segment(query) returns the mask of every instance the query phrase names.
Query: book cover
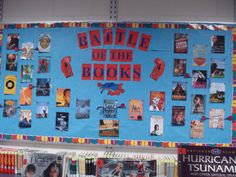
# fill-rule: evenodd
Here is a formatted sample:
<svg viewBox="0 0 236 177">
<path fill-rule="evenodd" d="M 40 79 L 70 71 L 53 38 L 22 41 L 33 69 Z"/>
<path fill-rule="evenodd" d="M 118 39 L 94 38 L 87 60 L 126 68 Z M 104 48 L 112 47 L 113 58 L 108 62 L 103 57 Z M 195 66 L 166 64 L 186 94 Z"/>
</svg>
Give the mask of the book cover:
<svg viewBox="0 0 236 177">
<path fill-rule="evenodd" d="M 199 94 L 193 94 L 191 98 L 191 102 L 192 112 L 194 114 L 204 114 L 205 112 L 205 95 Z"/>
<path fill-rule="evenodd" d="M 118 137 L 119 135 L 119 120 L 100 120 L 99 132 L 99 136 L 110 137 Z"/>
<path fill-rule="evenodd" d="M 143 102 L 142 100 L 132 99 L 130 100 L 129 101 L 129 119 L 134 120 L 143 120 Z"/>
<path fill-rule="evenodd" d="M 174 59 L 174 76 L 184 76 L 186 73 L 186 59 Z"/>
<path fill-rule="evenodd" d="M 40 34 L 38 44 L 38 48 L 39 52 L 43 52 L 46 53 L 50 52 L 51 44 L 51 36 L 48 34 Z"/>
<path fill-rule="evenodd" d="M 17 77 L 14 75 L 6 75 L 5 77 L 4 90 L 4 94 L 14 95 L 16 91 L 16 89 Z"/>
<path fill-rule="evenodd" d="M 56 129 L 62 131 L 68 131 L 69 123 L 69 113 L 67 112 L 56 112 Z"/>
<path fill-rule="evenodd" d="M 49 102 L 45 102 L 37 101 L 36 103 L 36 107 L 37 105 L 35 116 L 36 114 L 36 118 L 48 118 L 48 108 Z"/>
<path fill-rule="evenodd" d="M 17 71 L 17 65 L 18 61 L 17 58 L 17 54 L 8 53 L 7 55 L 6 62 L 6 70 L 9 71 Z"/>
<path fill-rule="evenodd" d="M 9 99 L 10 100 L 6 99 L 8 100 L 4 100 L 3 116 L 4 117 L 14 117 L 16 116 L 17 106 L 17 100 L 13 100 Z"/>
<path fill-rule="evenodd" d="M 225 113 L 224 109 L 216 109 L 212 108 L 210 111 L 209 116 L 209 128 L 216 128 L 223 129 L 224 127 L 224 121 Z"/>
<path fill-rule="evenodd" d="M 207 57 L 206 59 L 207 52 L 206 54 L 207 49 L 207 45 L 195 44 L 193 46 L 193 64 L 191 65 L 196 66 L 206 66 Z"/>
<path fill-rule="evenodd" d="M 50 96 L 50 78 L 38 78 L 37 80 L 36 95 L 37 96 Z"/>
<path fill-rule="evenodd" d="M 175 33 L 174 36 L 174 53 L 187 53 L 188 51 L 188 34 L 179 33 Z"/>
<path fill-rule="evenodd" d="M 34 43 L 30 42 L 26 42 L 28 43 L 22 43 L 22 48 L 21 59 L 26 60 L 31 60 L 33 59 L 34 49 Z"/>
<path fill-rule="evenodd" d="M 224 103 L 225 101 L 225 84 L 223 83 L 218 83 L 212 82 L 210 85 L 210 102 L 213 103 Z"/>
<path fill-rule="evenodd" d="M 33 78 L 33 65 L 21 65 L 20 80 L 22 83 L 31 83 Z"/>
<path fill-rule="evenodd" d="M 164 121 L 164 120 L 163 116 L 152 115 L 151 117 L 150 124 L 150 135 L 155 136 L 159 136 L 163 135 Z"/>
<path fill-rule="evenodd" d="M 31 105 L 32 103 L 32 89 L 29 87 L 21 87 L 20 92 L 20 105 Z"/>
<path fill-rule="evenodd" d="M 96 177 L 107 177 L 124 176 L 123 170 L 124 168 L 123 159 L 107 158 L 98 158 L 96 164 Z"/>
<path fill-rule="evenodd" d="M 116 118 L 117 116 L 117 102 L 118 104 L 117 100 L 104 99 L 106 100 L 104 100 L 103 109 L 103 117 L 106 118 Z"/>
<path fill-rule="evenodd" d="M 192 87 L 195 88 L 207 88 L 207 71 L 205 70 L 193 70 L 192 73 Z"/>
<path fill-rule="evenodd" d="M 181 82 L 173 81 L 172 84 L 172 100 L 186 100 L 187 94 L 187 82 Z"/>
<path fill-rule="evenodd" d="M 224 53 L 225 51 L 225 36 L 213 35 L 211 37 L 211 52 L 214 53 Z"/>
<path fill-rule="evenodd" d="M 31 152 L 33 153 L 28 153 L 24 155 L 24 160 L 23 158 L 24 163 L 23 168 L 23 173 L 22 175 L 26 177 L 62 177 L 62 172 L 63 156 L 55 154 L 45 153 L 41 153 Z"/>
<path fill-rule="evenodd" d="M 123 159 L 107 158 L 99 158 L 97 159 L 96 168 L 96 176 L 99 177 L 156 177 L 157 174 L 156 165 L 157 167 L 156 160 L 127 160 Z"/>
<path fill-rule="evenodd" d="M 76 118 L 79 119 L 86 119 L 90 117 L 90 99 L 82 100 L 80 99 L 76 99 Z"/>
<path fill-rule="evenodd" d="M 56 106 L 59 107 L 70 107 L 70 94 L 71 90 L 67 88 L 66 89 L 62 88 L 57 88 L 56 101 Z"/>
<path fill-rule="evenodd" d="M 203 122 L 201 122 L 198 120 L 193 120 L 191 121 L 191 125 L 190 129 L 191 127 L 191 132 L 190 137 L 193 138 L 203 138 L 204 136 L 204 126 Z"/>
<path fill-rule="evenodd" d="M 211 59 L 211 77 L 214 78 L 224 78 L 225 72 L 225 59 Z"/>
<path fill-rule="evenodd" d="M 172 106 L 172 125 L 177 126 L 184 126 L 185 124 L 185 106 Z"/>
<path fill-rule="evenodd" d="M 39 57 L 38 62 L 38 68 L 37 72 L 40 73 L 48 73 L 50 72 L 51 58 L 52 57 L 46 56 L 44 57 Z"/>
<path fill-rule="evenodd" d="M 8 34 L 7 39 L 7 50 L 15 50 L 19 49 L 19 34 L 15 33 L 13 34 Z"/>
<path fill-rule="evenodd" d="M 152 91 L 151 90 L 150 95 L 149 110 L 152 111 L 164 111 L 165 105 L 165 92 L 157 91 Z"/>
<path fill-rule="evenodd" d="M 236 173 L 235 172 L 235 147 L 221 147 L 209 145 L 210 146 L 201 145 L 203 146 L 189 145 L 180 145 L 178 148 L 178 174 L 176 174 L 176 177 L 230 177 L 234 177 Z"/>
<path fill-rule="evenodd" d="M 2 59 L 0 57 L 0 76 L 2 72 Z"/>
<path fill-rule="evenodd" d="M 20 116 L 19 127 L 22 128 L 30 128 L 31 126 L 32 114 L 31 110 L 20 110 Z"/>
<path fill-rule="evenodd" d="M 141 160 L 125 160 L 123 161 L 124 165 L 124 172 L 125 176 L 129 176 L 144 177 L 155 177 L 157 176 L 157 172 L 156 167 L 157 167 L 156 160 L 147 160 L 143 159 Z"/>
</svg>

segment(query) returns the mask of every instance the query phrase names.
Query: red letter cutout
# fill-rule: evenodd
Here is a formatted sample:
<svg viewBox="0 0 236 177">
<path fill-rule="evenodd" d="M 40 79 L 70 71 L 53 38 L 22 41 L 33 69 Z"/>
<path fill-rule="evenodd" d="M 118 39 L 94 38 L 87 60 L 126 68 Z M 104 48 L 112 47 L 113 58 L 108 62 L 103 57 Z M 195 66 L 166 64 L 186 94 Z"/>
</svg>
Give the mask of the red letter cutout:
<svg viewBox="0 0 236 177">
<path fill-rule="evenodd" d="M 106 59 L 106 49 L 92 49 L 92 60 L 97 61 L 105 61 Z"/>
<path fill-rule="evenodd" d="M 82 80 L 91 80 L 91 64 L 82 64 Z"/>
<path fill-rule="evenodd" d="M 140 50 L 147 51 L 150 43 L 151 37 L 151 35 L 142 34 L 140 42 L 139 47 Z"/>
<path fill-rule="evenodd" d="M 103 40 L 104 44 L 105 45 L 111 45 L 113 40 L 112 33 L 112 29 L 104 29 L 103 32 L 103 38 L 104 42 Z"/>
<path fill-rule="evenodd" d="M 132 62 L 133 56 L 133 50 L 117 49 L 111 49 L 110 52 L 110 61 L 117 62 Z"/>
<path fill-rule="evenodd" d="M 88 44 L 87 37 L 85 32 L 81 33 L 78 33 L 78 44 L 80 49 L 83 49 L 88 48 Z"/>
<path fill-rule="evenodd" d="M 93 30 L 89 32 L 91 45 L 93 47 L 102 45 L 101 44 L 101 42 L 99 30 Z"/>
<path fill-rule="evenodd" d="M 125 81 L 129 81 L 130 79 L 130 77 L 131 73 L 130 75 L 131 70 L 130 72 L 131 68 L 130 70 L 130 64 L 121 64 L 120 67 L 120 80 Z"/>
<path fill-rule="evenodd" d="M 133 81 L 140 81 L 141 79 L 141 65 L 140 64 L 136 64 L 134 65 L 133 66 Z"/>
<path fill-rule="evenodd" d="M 136 46 L 136 45 L 138 38 L 139 32 L 133 31 L 129 31 L 128 41 L 127 42 L 127 46 L 130 47 L 135 48 Z"/>
<path fill-rule="evenodd" d="M 116 39 L 115 44 L 118 45 L 124 45 L 125 39 L 125 29 L 117 29 L 116 32 Z"/>
<path fill-rule="evenodd" d="M 94 64 L 93 75 L 93 80 L 104 80 L 104 64 Z"/>
<path fill-rule="evenodd" d="M 116 64 L 107 64 L 106 73 L 106 80 L 117 80 L 118 79 L 117 76 L 117 69 L 118 65 Z"/>
</svg>

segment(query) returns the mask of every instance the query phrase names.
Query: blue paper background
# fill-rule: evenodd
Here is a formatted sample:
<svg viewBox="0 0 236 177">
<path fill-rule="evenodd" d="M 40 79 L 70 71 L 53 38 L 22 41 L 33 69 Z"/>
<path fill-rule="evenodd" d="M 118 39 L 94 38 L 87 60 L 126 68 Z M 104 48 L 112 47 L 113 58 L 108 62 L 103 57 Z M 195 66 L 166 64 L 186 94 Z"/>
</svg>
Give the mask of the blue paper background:
<svg viewBox="0 0 236 177">
<path fill-rule="evenodd" d="M 32 109 L 32 127 L 28 129 L 19 129 L 19 109 L 16 118 L 2 118 L 2 109 L 0 113 L 1 120 L 0 129 L 0 133 L 14 134 L 73 137 L 100 138 L 99 135 L 99 120 L 104 118 L 96 108 L 103 105 L 103 99 L 118 99 L 118 104 L 125 103 L 127 108 L 118 110 L 118 115 L 116 119 L 120 121 L 119 137 L 110 137 L 111 139 L 150 140 L 158 141 L 181 142 L 187 143 L 191 142 L 212 143 L 230 143 L 232 131 L 231 128 L 231 122 L 226 120 L 224 129 L 212 129 L 208 128 L 208 121 L 204 122 L 204 139 L 190 139 L 190 124 L 191 120 L 200 120 L 201 115 L 191 114 L 191 94 L 206 94 L 206 112 L 205 116 L 209 118 L 209 110 L 212 108 L 221 108 L 225 109 L 225 116 L 231 115 L 232 90 L 232 44 L 231 31 L 188 30 L 182 29 L 154 29 L 138 28 L 132 29 L 126 28 L 126 42 L 129 30 L 139 31 L 139 41 L 142 33 L 149 34 L 152 36 L 149 48 L 146 52 L 139 50 L 137 45 L 135 49 L 124 46 L 120 46 L 114 45 L 115 33 L 115 29 L 113 29 L 113 45 L 102 45 L 95 48 L 102 48 L 107 49 L 107 60 L 103 62 L 92 61 L 92 48 L 84 49 L 79 49 L 78 45 L 77 34 L 80 32 L 86 32 L 89 39 L 89 31 L 95 29 L 99 29 L 103 44 L 102 32 L 102 28 L 51 28 L 45 29 L 35 28 L 25 29 L 5 29 L 3 33 L 2 68 L 0 94 L 1 94 L 0 101 L 3 105 L 4 99 L 19 99 L 20 88 L 28 85 L 20 82 L 20 64 L 34 64 L 33 83 L 35 86 L 38 78 L 50 78 L 52 87 L 51 92 L 49 97 L 36 96 L 36 89 L 33 89 L 33 104 L 30 106 L 21 106 L 21 109 Z M 115 83 L 123 83 L 124 93 L 119 96 L 109 96 L 105 90 L 101 95 L 100 90 L 97 86 L 98 82 L 104 83 L 109 81 L 95 81 L 91 80 L 87 81 L 81 80 L 81 72 L 82 64 L 86 63 L 109 64 L 109 49 L 133 49 L 133 63 L 127 62 L 124 64 L 141 64 L 141 82 L 129 81 L 115 81 Z M 19 60 L 20 52 L 6 50 L 7 35 L 11 33 L 19 33 L 20 37 L 19 47 L 21 47 L 23 42 L 33 42 L 37 48 L 40 33 L 41 34 L 50 34 L 52 40 L 50 53 L 40 53 L 34 51 L 34 60 Z M 192 70 L 198 69 L 207 70 L 208 78 L 208 87 L 205 89 L 193 89 L 191 83 L 191 79 L 186 79 L 183 77 L 173 77 L 173 63 L 174 58 L 187 58 L 187 73 L 192 74 Z M 225 104 L 209 103 L 209 81 L 222 82 L 226 83 Z M 149 112 L 149 101 L 150 91 L 165 91 L 166 95 L 165 111 L 161 112 Z M 144 117 L 143 121 L 137 121 L 129 120 L 128 111 L 129 99 L 139 99 L 144 101 Z M 207 45 L 207 66 L 203 67 L 192 67 L 193 49 L 193 44 L 202 44 Z M 182 81 L 187 82 L 187 101 L 171 101 L 172 81 Z M 225 78 L 221 79 L 217 78 L 210 78 L 210 70 L 211 58 L 225 58 Z M 174 54 L 174 33 L 187 33 L 189 38 L 188 43 L 188 54 Z M 83 99 L 90 99 L 90 119 L 79 120 L 75 118 L 76 112 L 76 98 Z M 71 104 L 70 108 L 56 107 L 56 88 L 71 88 Z M 150 117 L 153 115 L 160 115 L 164 116 L 164 132 L 163 136 L 150 136 Z M 185 126 L 172 126 L 171 122 L 172 106 L 181 106 L 186 106 L 186 115 Z M 211 53 L 211 35 L 225 35 L 225 54 L 215 54 Z M 55 129 L 56 112 L 69 112 L 69 131 L 62 132 Z M 17 75 L 17 90 L 15 95 L 4 95 L 4 79 L 6 75 Z M 154 81 L 149 77 L 155 64 L 154 63 L 155 58 L 160 58 L 164 60 L 166 66 L 163 74 L 158 81 Z M 60 69 L 60 61 L 65 56 L 72 56 L 71 65 L 73 69 L 74 76 L 70 78 L 66 79 Z M 35 114 L 37 101 L 49 101 L 49 118 L 45 119 L 36 119 Z M 51 56 L 51 64 L 50 73 L 45 74 L 37 73 L 38 61 L 38 56 Z M 18 53 L 18 68 L 17 72 L 9 71 L 5 71 L 6 61 L 6 55 L 11 52 Z M 120 62 L 112 62 L 112 64 L 123 64 Z"/>
</svg>

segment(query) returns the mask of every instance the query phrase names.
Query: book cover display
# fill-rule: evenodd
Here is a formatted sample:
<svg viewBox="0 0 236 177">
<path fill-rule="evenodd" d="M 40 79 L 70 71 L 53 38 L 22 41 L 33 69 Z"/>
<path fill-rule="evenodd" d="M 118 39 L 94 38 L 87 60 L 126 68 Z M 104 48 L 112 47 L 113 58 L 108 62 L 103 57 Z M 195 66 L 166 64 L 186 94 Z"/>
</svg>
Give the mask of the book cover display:
<svg viewBox="0 0 236 177">
<path fill-rule="evenodd" d="M 99 158 L 97 161 L 97 170 L 96 174 L 97 177 L 112 176 L 128 176 L 151 177 L 155 177 L 157 173 L 156 166 L 156 160 L 140 160 L 140 161 L 120 159 L 111 159 Z"/>
<path fill-rule="evenodd" d="M 234 177 L 236 173 L 235 168 L 236 163 L 235 158 L 236 158 L 235 153 L 235 148 L 233 147 L 214 147 L 206 146 L 202 147 L 198 146 L 183 146 L 185 145 L 178 147 L 178 177 L 205 177 L 214 176 L 218 177 L 223 176 L 230 176 Z"/>
<path fill-rule="evenodd" d="M 94 177 L 98 176 L 105 177 L 145 177 L 168 176 L 172 177 L 177 175 L 178 171 L 177 158 L 176 154 L 157 154 L 159 155 L 137 153 L 131 154 L 125 152 L 121 152 L 109 154 L 109 158 L 107 151 L 102 154 L 98 152 L 87 153 L 87 151 L 75 152 L 72 151 L 68 152 L 60 152 L 54 153 L 44 150 L 21 149 L 9 148 L 0 148 L 0 155 L 1 159 L 0 164 L 0 171 L 1 177 L 9 176 L 30 177 L 78 177 L 85 176 Z"/>
<path fill-rule="evenodd" d="M 62 27 L 56 24 L 48 28 L 37 28 L 33 25 L 23 29 L 13 25 L 9 27 L 6 25 L 2 32 L 2 65 L 0 79 L 2 86 L 0 90 L 2 108 L 2 118 L 0 132 L 8 134 L 22 134 L 26 136 L 65 137 L 85 138 L 97 140 L 101 138 L 113 140 L 144 140 L 156 142 L 217 143 L 230 143 L 232 139 L 231 121 L 225 119 L 232 115 L 231 106 L 233 96 L 232 81 L 232 32 L 228 30 L 201 30 L 172 27 L 167 29 L 139 27 L 133 28 L 127 24 L 117 23 L 117 27 L 106 27 L 99 23 L 84 27 L 76 26 L 72 28 L 62 23 Z M 198 123 L 202 117 L 207 117 L 206 121 Z"/>
<path fill-rule="evenodd" d="M 22 175 L 26 177 L 32 176 L 39 177 L 62 177 L 62 172 L 63 156 L 62 156 L 55 154 L 44 153 L 36 152 L 29 152 L 25 154 L 24 158 L 24 162 L 23 169 L 24 167 L 23 173 Z"/>
</svg>

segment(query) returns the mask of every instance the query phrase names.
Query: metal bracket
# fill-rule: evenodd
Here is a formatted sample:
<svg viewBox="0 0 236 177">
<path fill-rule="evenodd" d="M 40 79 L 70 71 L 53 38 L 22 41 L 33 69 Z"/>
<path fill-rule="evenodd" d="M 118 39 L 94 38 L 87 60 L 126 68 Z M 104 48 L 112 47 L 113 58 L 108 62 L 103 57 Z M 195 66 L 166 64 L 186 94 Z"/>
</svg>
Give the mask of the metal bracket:
<svg viewBox="0 0 236 177">
<path fill-rule="evenodd" d="M 119 20 L 118 19 L 118 0 L 110 0 L 110 20 L 115 21 Z"/>
<path fill-rule="evenodd" d="M 3 8 L 4 0 L 0 0 L 0 22 L 2 22 L 3 18 Z"/>
<path fill-rule="evenodd" d="M 234 0 L 234 22 L 236 22 L 236 0 Z"/>
</svg>

